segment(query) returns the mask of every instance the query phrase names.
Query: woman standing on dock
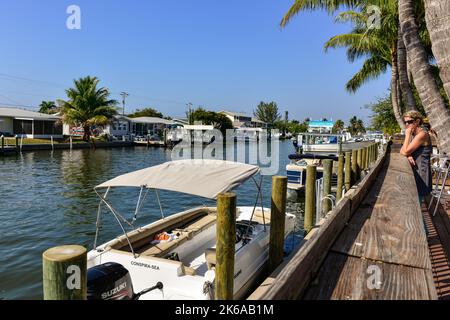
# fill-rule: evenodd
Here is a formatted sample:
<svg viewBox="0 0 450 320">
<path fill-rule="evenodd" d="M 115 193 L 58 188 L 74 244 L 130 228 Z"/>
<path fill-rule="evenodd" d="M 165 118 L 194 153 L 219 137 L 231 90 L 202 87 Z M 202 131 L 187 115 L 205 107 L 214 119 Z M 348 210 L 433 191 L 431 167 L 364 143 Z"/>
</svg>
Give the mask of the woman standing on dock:
<svg viewBox="0 0 450 320">
<path fill-rule="evenodd" d="M 408 157 L 408 160 L 413 168 L 415 178 L 419 196 L 419 202 L 421 203 L 424 197 L 430 194 L 432 185 L 430 160 L 432 152 L 432 146 L 429 133 L 421 127 L 423 124 L 423 117 L 418 111 L 408 111 L 403 116 L 406 126 L 405 139 L 402 147 L 400 151 L 401 154 Z"/>
</svg>

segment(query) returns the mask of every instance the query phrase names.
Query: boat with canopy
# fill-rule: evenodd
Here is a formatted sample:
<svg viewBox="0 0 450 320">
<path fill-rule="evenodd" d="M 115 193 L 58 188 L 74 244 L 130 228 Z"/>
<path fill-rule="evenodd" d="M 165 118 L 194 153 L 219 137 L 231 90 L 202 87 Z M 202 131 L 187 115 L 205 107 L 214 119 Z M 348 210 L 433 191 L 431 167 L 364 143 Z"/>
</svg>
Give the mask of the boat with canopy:
<svg viewBox="0 0 450 320">
<path fill-rule="evenodd" d="M 94 247 L 88 254 L 88 298 L 95 299 L 189 299 L 213 299 L 216 258 L 216 234 L 217 208 L 204 206 L 190 209 L 165 217 L 160 201 L 158 190 L 165 190 L 184 193 L 209 199 L 216 199 L 219 194 L 233 190 L 249 179 L 253 180 L 257 191 L 254 206 L 238 206 L 236 214 L 236 229 L 234 283 L 234 299 L 244 298 L 261 275 L 268 260 L 270 232 L 270 209 L 263 206 L 262 183 L 262 174 L 258 182 L 256 175 L 261 172 L 258 166 L 228 161 L 203 159 L 172 161 L 119 176 L 103 183 L 93 188 L 101 200 L 98 209 Z M 140 190 L 133 218 L 129 221 L 107 200 L 111 188 L 134 187 Z M 133 228 L 149 191 L 155 191 L 162 217 L 158 220 L 142 227 Z M 113 216 L 123 232 L 120 236 L 100 245 L 96 245 L 101 227 L 102 210 L 105 206 Z M 295 215 L 285 214 L 285 237 L 294 231 Z M 124 225 L 131 227 L 132 231 L 126 232 Z"/>
</svg>

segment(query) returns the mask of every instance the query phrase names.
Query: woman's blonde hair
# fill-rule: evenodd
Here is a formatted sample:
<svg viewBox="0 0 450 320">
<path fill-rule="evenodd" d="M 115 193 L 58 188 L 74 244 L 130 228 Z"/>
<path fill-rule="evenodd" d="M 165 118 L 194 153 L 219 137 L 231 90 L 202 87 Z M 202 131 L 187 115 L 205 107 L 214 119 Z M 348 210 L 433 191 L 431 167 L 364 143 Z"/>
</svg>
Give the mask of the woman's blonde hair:
<svg viewBox="0 0 450 320">
<path fill-rule="evenodd" d="M 408 111 L 403 114 L 403 118 L 408 117 L 412 118 L 414 120 L 420 120 L 420 125 L 424 124 L 423 123 L 423 117 L 421 113 L 417 111 L 413 110 L 409 110 L 411 111 Z"/>
</svg>

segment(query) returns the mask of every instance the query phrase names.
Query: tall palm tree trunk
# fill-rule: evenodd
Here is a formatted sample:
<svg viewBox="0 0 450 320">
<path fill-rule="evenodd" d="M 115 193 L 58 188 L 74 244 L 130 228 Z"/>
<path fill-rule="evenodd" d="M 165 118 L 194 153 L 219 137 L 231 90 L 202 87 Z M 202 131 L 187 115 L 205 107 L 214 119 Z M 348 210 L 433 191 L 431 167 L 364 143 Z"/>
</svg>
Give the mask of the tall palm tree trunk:
<svg viewBox="0 0 450 320">
<path fill-rule="evenodd" d="M 403 100 L 405 104 L 407 110 L 417 110 L 417 108 L 414 96 L 408 77 L 408 65 L 406 49 L 404 44 L 403 37 L 399 27 L 398 38 L 398 45 L 397 49 L 398 57 L 398 68 L 399 82 L 401 90 Z"/>
<path fill-rule="evenodd" d="M 399 89 L 398 80 L 398 74 L 397 55 L 397 51 L 398 50 L 394 49 L 391 54 L 392 56 L 392 61 L 391 84 L 391 101 L 395 117 L 399 125 L 402 130 L 405 130 L 405 125 L 403 121 L 400 103 L 399 104 L 400 99 L 399 92 L 398 87 Z"/>
<path fill-rule="evenodd" d="M 432 50 L 440 71 L 440 77 L 448 97 L 450 97 L 450 18 L 450 0 L 424 0 L 425 8 L 425 16 L 427 28 L 429 32 L 432 45 Z"/>
<path fill-rule="evenodd" d="M 440 94 L 438 86 L 433 76 L 424 47 L 419 37 L 418 26 L 415 20 L 414 7 L 414 0 L 399 0 L 399 16 L 405 45 L 409 56 L 411 60 L 410 66 L 415 85 L 429 120 L 432 127 L 438 135 L 438 146 L 441 152 L 450 153 L 450 111 L 446 109 L 444 101 Z"/>
</svg>

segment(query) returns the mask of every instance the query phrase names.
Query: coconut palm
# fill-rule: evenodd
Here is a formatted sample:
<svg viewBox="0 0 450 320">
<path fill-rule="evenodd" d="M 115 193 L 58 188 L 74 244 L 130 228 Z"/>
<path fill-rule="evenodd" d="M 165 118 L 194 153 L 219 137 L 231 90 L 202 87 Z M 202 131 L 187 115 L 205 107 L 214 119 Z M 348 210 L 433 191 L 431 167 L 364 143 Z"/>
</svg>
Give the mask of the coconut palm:
<svg viewBox="0 0 450 320">
<path fill-rule="evenodd" d="M 399 17 L 404 41 L 410 61 L 411 70 L 415 85 L 431 125 L 438 135 L 438 145 L 441 152 L 450 153 L 450 112 L 446 107 L 444 100 L 440 94 L 438 85 L 433 75 L 431 66 L 428 62 L 425 48 L 419 36 L 419 28 L 416 20 L 413 0 L 399 0 Z"/>
<path fill-rule="evenodd" d="M 38 106 L 40 107 L 39 111 L 40 113 L 51 114 L 58 112 L 58 109 L 54 101 L 42 101 L 40 105 Z"/>
<path fill-rule="evenodd" d="M 450 1 L 446 0 L 424 0 L 425 8 L 425 15 L 427 27 L 430 35 L 432 45 L 432 49 L 438 65 L 440 69 L 440 77 L 443 83 L 447 96 L 450 97 L 450 25 L 449 21 L 450 13 Z"/>
<path fill-rule="evenodd" d="M 343 129 L 344 131 L 345 126 L 344 122 L 342 120 L 338 119 L 335 123 L 332 129 L 332 132 L 335 133 L 342 133 Z"/>
<path fill-rule="evenodd" d="M 354 116 L 349 120 L 349 126 L 347 129 L 353 137 L 354 136 L 363 133 L 367 132 L 366 131 L 362 120 L 357 118 L 358 117 Z"/>
<path fill-rule="evenodd" d="M 84 131 L 83 140 L 88 141 L 90 140 L 91 132 L 91 127 L 94 125 L 101 126 L 106 125 L 109 121 L 117 112 L 116 105 L 118 101 L 109 99 L 110 93 L 108 89 L 103 87 L 97 90 L 97 87 L 99 80 L 95 77 L 88 76 L 74 81 L 74 87 L 66 90 L 68 101 L 60 100 L 58 101 L 61 106 L 61 111 L 63 119 L 63 122 L 72 125 L 78 125 L 82 127 Z"/>
<path fill-rule="evenodd" d="M 355 26 L 351 32 L 333 37 L 325 44 L 325 49 L 341 47 L 346 47 L 348 60 L 352 62 L 359 58 L 364 57 L 366 59 L 361 68 L 346 85 L 346 89 L 351 92 L 355 92 L 358 89 L 366 82 L 377 77 L 386 72 L 389 67 L 391 67 L 391 100 L 395 116 L 401 128 L 406 129 L 402 119 L 401 100 L 399 85 L 398 51 L 397 16 L 395 6 L 389 6 L 381 7 L 383 19 L 379 29 L 373 28 L 368 28 L 368 16 L 362 13 L 368 9 L 361 4 L 361 12 L 353 11 L 342 12 L 337 16 L 336 21 L 341 22 L 346 22 L 351 21 Z"/>
</svg>

